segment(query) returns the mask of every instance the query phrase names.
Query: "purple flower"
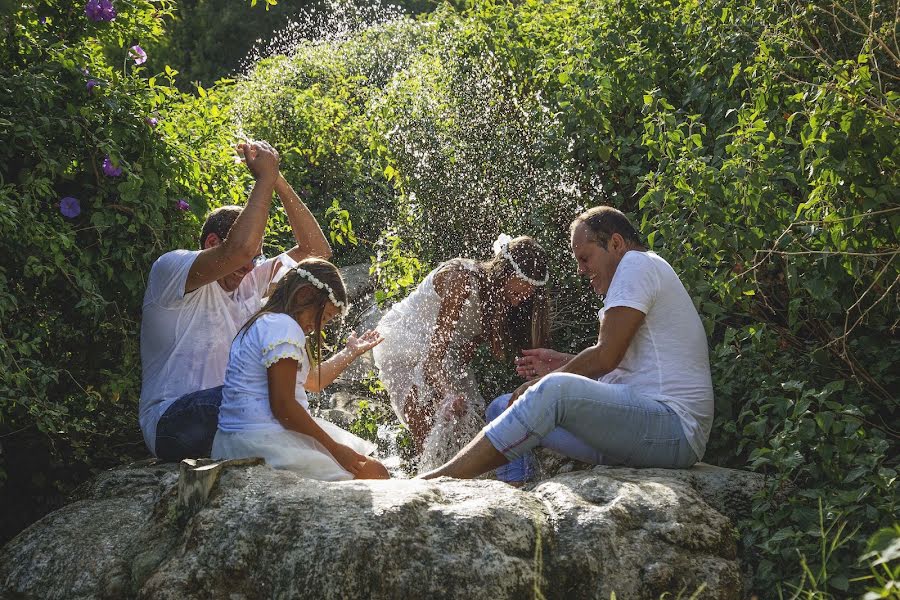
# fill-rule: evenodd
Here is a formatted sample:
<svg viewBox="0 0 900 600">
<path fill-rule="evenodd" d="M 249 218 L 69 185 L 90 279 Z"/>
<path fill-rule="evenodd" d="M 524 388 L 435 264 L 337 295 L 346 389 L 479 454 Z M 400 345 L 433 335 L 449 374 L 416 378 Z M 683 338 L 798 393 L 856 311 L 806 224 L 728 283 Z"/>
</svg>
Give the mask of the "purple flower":
<svg viewBox="0 0 900 600">
<path fill-rule="evenodd" d="M 139 45 L 135 45 L 130 48 L 129 53 L 129 57 L 133 59 L 136 65 L 144 64 L 147 60 L 147 54 Z"/>
<path fill-rule="evenodd" d="M 102 164 L 102 169 L 104 173 L 107 177 L 119 177 L 122 173 L 122 169 L 115 164 L 107 154 Z"/>
<path fill-rule="evenodd" d="M 86 66 L 81 68 L 81 72 L 85 77 L 89 77 L 90 75 L 90 73 Z"/>
<path fill-rule="evenodd" d="M 88 92 L 88 93 L 92 93 L 94 88 L 98 85 L 98 82 L 92 79 L 89 79 L 86 83 L 86 88 Z"/>
<path fill-rule="evenodd" d="M 183 199 L 179 199 L 176 203 L 176 207 L 177 209 L 182 211 L 186 211 L 190 209 L 190 205 L 187 201 Z"/>
<path fill-rule="evenodd" d="M 155 117 L 150 116 L 152 117 L 149 117 L 145 118 L 145 123 L 151 127 L 151 128 L 155 128 L 158 124 L 158 119 Z"/>
<path fill-rule="evenodd" d="M 39 22 L 43 25 L 46 25 L 47 21 L 47 17 L 45 16 L 43 16 L 39 18 Z"/>
<path fill-rule="evenodd" d="M 97 22 L 108 22 L 114 20 L 118 14 L 113 6 L 112 0 L 88 0 L 85 6 L 85 15 L 91 20 Z"/>
<path fill-rule="evenodd" d="M 60 200 L 59 207 L 60 211 L 65 217 L 74 218 L 80 214 L 81 210 L 79 201 L 73 197 L 65 197 Z"/>
</svg>

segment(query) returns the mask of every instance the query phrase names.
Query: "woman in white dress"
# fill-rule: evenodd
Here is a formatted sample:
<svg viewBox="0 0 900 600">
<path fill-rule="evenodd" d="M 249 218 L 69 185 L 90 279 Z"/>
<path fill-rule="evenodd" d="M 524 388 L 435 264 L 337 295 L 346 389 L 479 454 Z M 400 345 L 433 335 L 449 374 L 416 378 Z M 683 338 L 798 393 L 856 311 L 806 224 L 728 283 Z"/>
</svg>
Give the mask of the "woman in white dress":
<svg viewBox="0 0 900 600">
<path fill-rule="evenodd" d="M 311 258 L 299 262 L 281 278 L 265 305 L 241 329 L 232 343 L 225 377 L 218 429 L 212 445 L 212 458 L 219 459 L 262 457 L 274 468 L 289 469 L 313 479 L 334 481 L 358 478 L 389 478 L 381 462 L 366 456 L 375 450 L 375 446 L 328 422 L 311 416 L 306 391 L 319 391 L 329 384 L 356 358 L 382 341 L 378 332 L 369 331 L 360 336 L 351 335 L 344 349 L 325 361 L 321 361 L 322 327 L 348 307 L 344 284 L 336 267 L 327 261 Z"/>
<path fill-rule="evenodd" d="M 374 359 L 397 416 L 409 429 L 416 447 L 420 469 L 443 464 L 480 430 L 484 423 L 484 402 L 470 364 L 475 350 L 483 342 L 499 360 L 512 356 L 521 349 L 543 347 L 548 329 L 548 305 L 546 286 L 549 277 L 547 254 L 531 237 L 523 236 L 513 239 L 501 234 L 494 246 L 494 258 L 483 262 L 460 258 L 443 263 L 430 273 L 409 296 L 391 308 L 377 327 L 385 342 L 373 349 Z"/>
</svg>

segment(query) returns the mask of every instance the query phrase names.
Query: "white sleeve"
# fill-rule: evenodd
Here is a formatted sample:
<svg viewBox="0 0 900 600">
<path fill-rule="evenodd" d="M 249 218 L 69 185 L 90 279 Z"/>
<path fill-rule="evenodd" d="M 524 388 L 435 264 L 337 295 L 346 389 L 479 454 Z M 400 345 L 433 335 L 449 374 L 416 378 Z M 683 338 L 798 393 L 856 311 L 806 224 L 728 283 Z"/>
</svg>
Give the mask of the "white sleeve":
<svg viewBox="0 0 900 600">
<path fill-rule="evenodd" d="M 286 315 L 264 315 L 258 320 L 259 338 L 261 350 L 261 360 L 267 369 L 280 360 L 287 358 L 296 360 L 302 364 L 306 356 L 305 337 L 301 328 L 292 318 Z"/>
<path fill-rule="evenodd" d="M 660 288 L 660 281 L 651 259 L 640 252 L 629 252 L 621 260 L 616 270 L 604 302 L 604 310 L 619 306 L 629 307 L 638 310 L 644 314 L 648 314 L 656 299 Z"/>
<path fill-rule="evenodd" d="M 156 260 L 151 268 L 148 283 L 145 303 L 156 303 L 165 307 L 173 306 L 183 300 L 185 296 L 185 287 L 191 266 L 201 251 L 175 250 L 163 255 Z"/>
</svg>

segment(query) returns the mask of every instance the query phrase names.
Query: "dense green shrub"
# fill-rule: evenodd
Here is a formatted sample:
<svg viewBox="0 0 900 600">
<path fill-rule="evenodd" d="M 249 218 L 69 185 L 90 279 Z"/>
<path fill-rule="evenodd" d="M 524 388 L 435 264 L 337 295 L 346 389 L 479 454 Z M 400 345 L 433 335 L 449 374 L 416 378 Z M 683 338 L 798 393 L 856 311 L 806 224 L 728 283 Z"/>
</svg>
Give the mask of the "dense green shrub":
<svg viewBox="0 0 900 600">
<path fill-rule="evenodd" d="M 248 67 L 253 53 L 265 55 L 303 37 L 314 38 L 340 34 L 345 27 L 360 27 L 375 18 L 381 19 L 404 12 L 415 14 L 431 10 L 436 0 L 401 0 L 393 2 L 357 2 L 345 0 L 314 0 L 270 2 L 259 1 L 252 11 L 248 9 L 249 3 L 243 0 L 173 0 L 174 10 L 167 23 L 167 35 L 153 46 L 156 55 L 180 71 L 176 81 L 181 88 L 189 91 L 195 82 L 208 87 L 223 77 L 231 77 Z"/>
<path fill-rule="evenodd" d="M 212 98 L 181 97 L 155 56 L 139 67 L 129 55 L 131 45 L 148 43 L 161 36 L 160 20 L 168 14 L 167 3 L 137 0 L 114 3 L 118 13 L 113 21 L 91 21 L 85 13 L 85 3 L 42 1 L 5 9 L 2 18 L 5 39 L 0 77 L 0 268 L 0 475 L 4 515 L 17 515 L 3 520 L 3 540 L 60 501 L 62 492 L 85 477 L 87 468 L 115 464 L 127 456 L 146 456 L 136 419 L 140 388 L 139 319 L 146 276 L 155 257 L 175 247 L 194 247 L 198 221 L 208 204 L 243 195 L 239 172 L 232 166 L 227 170 L 230 138 L 218 138 L 228 117 Z"/>
</svg>

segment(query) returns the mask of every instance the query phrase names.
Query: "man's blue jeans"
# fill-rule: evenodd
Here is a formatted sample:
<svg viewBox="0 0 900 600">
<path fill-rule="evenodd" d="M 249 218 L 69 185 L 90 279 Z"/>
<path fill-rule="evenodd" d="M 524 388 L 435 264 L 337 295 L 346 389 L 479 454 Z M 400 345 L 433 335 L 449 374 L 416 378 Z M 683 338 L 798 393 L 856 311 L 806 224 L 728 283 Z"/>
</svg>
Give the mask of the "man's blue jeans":
<svg viewBox="0 0 900 600">
<path fill-rule="evenodd" d="M 509 394 L 493 400 L 487 411 L 488 424 L 484 429 L 487 439 L 512 462 L 497 470 L 497 478 L 506 481 L 523 481 L 533 477 L 534 469 L 530 450 L 540 445 L 581 461 L 596 464 L 610 464 L 644 467 L 684 468 L 693 464 L 697 459 L 682 430 L 680 419 L 665 403 L 635 392 L 627 385 L 602 383 L 582 376 L 561 373 L 548 376 L 527 390 L 513 406 L 507 409 Z"/>
<path fill-rule="evenodd" d="M 160 419 L 157 425 L 155 445 L 156 457 L 167 462 L 176 462 L 186 458 L 196 458 L 209 457 L 214 437 L 217 431 L 219 409 L 222 399 L 223 385 L 186 394 L 174 401 L 168 408 Z"/>
</svg>

